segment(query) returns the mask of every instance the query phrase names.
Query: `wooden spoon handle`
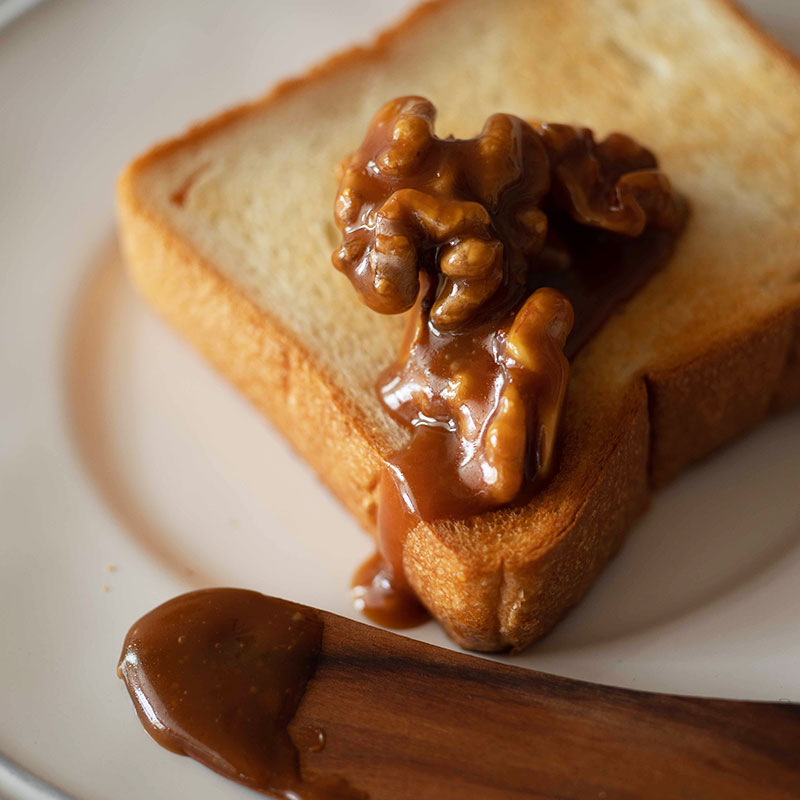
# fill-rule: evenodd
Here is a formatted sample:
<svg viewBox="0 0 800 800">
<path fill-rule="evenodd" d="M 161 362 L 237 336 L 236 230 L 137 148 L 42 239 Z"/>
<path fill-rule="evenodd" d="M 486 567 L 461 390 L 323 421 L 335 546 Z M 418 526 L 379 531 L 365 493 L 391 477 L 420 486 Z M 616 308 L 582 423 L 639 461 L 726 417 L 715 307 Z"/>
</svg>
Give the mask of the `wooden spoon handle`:
<svg viewBox="0 0 800 800">
<path fill-rule="evenodd" d="M 800 706 L 787 703 L 748 702 L 666 695 L 591 684 L 505 665 L 427 645 L 324 612 L 323 654 L 289 730 L 299 751 L 304 775 L 339 774 L 374 800 L 470 800 L 515 800 L 519 798 L 685 798 L 714 800 L 800 797 Z"/>
</svg>

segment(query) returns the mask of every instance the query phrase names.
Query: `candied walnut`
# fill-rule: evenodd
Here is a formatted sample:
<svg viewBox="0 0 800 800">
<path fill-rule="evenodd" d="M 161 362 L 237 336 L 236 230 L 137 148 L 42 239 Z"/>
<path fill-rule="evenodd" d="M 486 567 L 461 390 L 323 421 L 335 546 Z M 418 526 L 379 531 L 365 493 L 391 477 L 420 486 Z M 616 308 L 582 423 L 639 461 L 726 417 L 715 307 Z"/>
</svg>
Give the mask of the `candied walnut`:
<svg viewBox="0 0 800 800">
<path fill-rule="evenodd" d="M 543 139 L 552 163 L 554 200 L 578 222 L 629 236 L 639 236 L 648 224 L 672 232 L 677 231 L 682 224 L 685 214 L 681 200 L 673 191 L 667 177 L 657 169 L 657 160 L 653 154 L 626 135 L 615 132 L 597 144 L 591 130 L 558 124 L 537 124 L 537 129 Z"/>
<path fill-rule="evenodd" d="M 519 492 L 525 471 L 525 460 L 529 443 L 535 443 L 535 473 L 540 480 L 547 479 L 554 470 L 556 437 L 569 375 L 569 364 L 562 351 L 573 322 L 573 313 L 569 301 L 558 291 L 543 287 L 529 297 L 509 328 L 505 350 L 500 359 L 507 375 L 494 416 L 486 431 L 482 449 L 483 467 L 482 472 L 489 494 L 496 505 L 511 502 Z"/>
<path fill-rule="evenodd" d="M 516 315 L 508 333 L 504 359 L 512 380 L 523 387 L 523 391 L 535 409 L 533 430 L 529 431 L 529 439 L 537 443 L 535 473 L 544 480 L 554 472 L 556 435 L 569 374 L 569 365 L 563 351 L 574 321 L 572 306 L 562 293 L 545 286 L 532 294 Z"/>
<path fill-rule="evenodd" d="M 388 374 L 382 388 L 383 401 L 394 411 L 413 418 L 415 414 L 448 427 L 461 444 L 462 455 L 457 468 L 459 480 L 491 507 L 509 502 L 519 493 L 528 460 L 540 479 L 549 476 L 554 469 L 556 435 L 570 368 L 562 350 L 573 323 L 572 306 L 560 291 L 545 287 L 533 292 L 517 313 L 498 324 L 484 326 L 468 335 L 431 336 L 419 303 L 412 315 L 398 366 Z"/>
<path fill-rule="evenodd" d="M 334 265 L 348 276 L 366 303 L 381 313 L 400 313 L 411 308 L 418 294 L 420 270 L 441 277 L 430 307 L 430 320 L 442 330 L 452 329 L 472 318 L 492 298 L 503 281 L 508 258 L 503 243 L 528 256 L 541 250 L 547 231 L 547 220 L 539 206 L 550 185 L 549 164 L 545 148 L 533 129 L 516 117 L 497 113 L 488 119 L 480 135 L 472 140 L 439 139 L 433 135 L 434 107 L 423 98 L 407 97 L 388 102 L 373 119 L 362 147 L 343 163 L 335 210 L 336 222 L 343 234 L 343 243 L 333 255 Z"/>
</svg>

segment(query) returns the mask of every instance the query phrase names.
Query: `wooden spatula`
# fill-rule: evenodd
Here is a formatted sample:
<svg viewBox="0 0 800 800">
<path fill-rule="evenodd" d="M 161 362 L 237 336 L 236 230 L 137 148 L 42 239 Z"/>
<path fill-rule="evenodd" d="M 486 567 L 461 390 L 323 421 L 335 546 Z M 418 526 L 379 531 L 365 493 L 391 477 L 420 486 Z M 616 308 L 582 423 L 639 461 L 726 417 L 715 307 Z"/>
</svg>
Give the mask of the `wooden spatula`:
<svg viewBox="0 0 800 800">
<path fill-rule="evenodd" d="M 290 798 L 369 798 L 375 800 L 514 800 L 525 798 L 769 800 L 800 798 L 800 705 L 736 701 L 655 694 L 586 683 L 501 664 L 425 644 L 331 614 L 242 590 L 221 589 L 193 592 L 164 604 L 134 624 L 125 642 L 120 668 L 145 726 L 165 747 L 189 754 L 235 780 Z"/>
<path fill-rule="evenodd" d="M 340 774 L 374 800 L 466 800 L 513 800 L 524 798 L 687 798 L 734 799 L 800 798 L 800 706 L 794 704 L 736 701 L 664 695 L 586 683 L 501 664 L 425 644 L 321 611 L 324 627 L 322 652 L 313 678 L 289 729 L 299 748 L 303 772 Z M 324 731 L 325 745 L 322 750 L 302 746 L 310 731 Z"/>
</svg>

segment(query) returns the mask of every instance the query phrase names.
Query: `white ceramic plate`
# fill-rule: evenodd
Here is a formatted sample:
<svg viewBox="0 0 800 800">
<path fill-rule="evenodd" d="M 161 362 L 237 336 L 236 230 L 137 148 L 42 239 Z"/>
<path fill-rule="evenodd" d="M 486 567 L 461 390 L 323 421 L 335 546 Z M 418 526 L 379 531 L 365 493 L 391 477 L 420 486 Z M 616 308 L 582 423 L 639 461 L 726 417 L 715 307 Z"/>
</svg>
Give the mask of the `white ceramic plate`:
<svg viewBox="0 0 800 800">
<path fill-rule="evenodd" d="M 123 635 L 136 617 L 175 594 L 200 585 L 242 585 L 354 617 L 346 589 L 353 566 L 370 551 L 369 541 L 266 423 L 135 297 L 125 281 L 114 237 L 112 181 L 122 165 L 146 145 L 236 101 L 257 95 L 273 82 L 384 26 L 406 6 L 408 0 L 328 2 L 75 2 L 38 5 L 0 30 L 0 515 L 0 794 L 16 798 L 54 797 L 60 791 L 79 798 L 244 798 L 247 791 L 157 747 L 143 732 L 114 670 Z M 752 698 L 800 698 L 800 632 L 796 587 L 800 577 L 800 413 L 793 411 L 693 470 L 661 495 L 587 599 L 553 634 L 513 663 L 592 680 L 658 690 Z M 800 49 L 800 9 L 789 0 L 759 4 L 758 15 Z M 431 623 L 411 635 L 450 647 L 439 628 Z"/>
</svg>

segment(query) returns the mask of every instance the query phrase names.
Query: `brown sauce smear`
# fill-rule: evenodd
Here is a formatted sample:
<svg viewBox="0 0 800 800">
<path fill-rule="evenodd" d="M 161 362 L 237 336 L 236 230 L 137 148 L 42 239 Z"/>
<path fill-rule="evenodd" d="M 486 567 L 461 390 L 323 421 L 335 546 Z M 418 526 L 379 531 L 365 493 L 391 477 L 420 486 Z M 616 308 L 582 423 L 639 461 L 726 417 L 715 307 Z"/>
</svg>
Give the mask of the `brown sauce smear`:
<svg viewBox="0 0 800 800">
<path fill-rule="evenodd" d="M 380 313 L 411 312 L 398 360 L 378 379 L 378 393 L 389 412 L 412 432 L 408 445 L 387 457 L 379 494 L 378 555 L 362 566 L 353 580 L 357 605 L 374 620 L 391 627 L 407 627 L 426 617 L 402 570 L 402 552 L 407 535 L 420 520 L 463 519 L 504 505 L 525 503 L 549 480 L 556 468 L 559 424 L 569 371 L 568 362 L 619 305 L 633 295 L 669 257 L 686 218 L 686 204 L 671 188 L 652 153 L 621 133 L 596 142 L 590 130 L 563 125 L 531 124 L 507 114 L 494 114 L 474 140 L 440 139 L 433 134 L 434 107 L 424 98 L 410 97 L 391 101 L 375 115 L 362 146 L 343 163 L 334 214 L 344 240 L 333 256 L 334 266 L 347 275 L 366 304 Z"/>
<path fill-rule="evenodd" d="M 323 622 L 312 609 L 250 591 L 235 589 L 207 589 L 184 594 L 157 607 L 134 624 L 126 636 L 118 668 L 145 729 L 160 745 L 175 753 L 187 755 L 224 776 L 259 791 L 291 800 L 353 800 L 366 797 L 348 786 L 344 779 L 306 780 L 301 777 L 298 752 L 287 730 L 314 672 L 322 644 Z M 317 750 L 324 745 L 324 733 L 315 731 L 314 740 Z"/>
</svg>

